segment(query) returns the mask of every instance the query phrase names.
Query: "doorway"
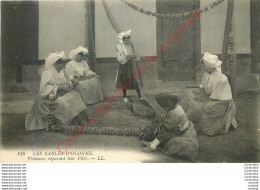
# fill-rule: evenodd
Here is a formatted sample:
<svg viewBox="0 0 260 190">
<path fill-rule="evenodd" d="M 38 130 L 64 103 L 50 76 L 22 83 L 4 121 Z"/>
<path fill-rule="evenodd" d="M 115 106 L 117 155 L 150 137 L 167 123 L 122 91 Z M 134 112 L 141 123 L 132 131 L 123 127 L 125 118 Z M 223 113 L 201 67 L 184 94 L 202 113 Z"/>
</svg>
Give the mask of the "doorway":
<svg viewBox="0 0 260 190">
<path fill-rule="evenodd" d="M 18 83 L 22 83 L 22 64 L 32 64 L 38 61 L 38 22 L 39 18 L 38 13 L 38 1 L 1 1 L 1 32 L 2 36 L 1 49 L 1 81 L 7 81 L 14 80 Z"/>
<path fill-rule="evenodd" d="M 170 46 L 164 54 L 160 48 L 163 43 L 171 36 L 173 32 L 177 32 L 181 25 L 186 22 L 188 17 L 182 18 L 157 18 L 157 54 L 160 58 L 158 64 L 158 69 L 159 79 L 165 81 L 191 81 L 195 80 L 196 70 L 196 66 L 198 63 L 199 57 L 201 57 L 200 34 L 200 23 L 199 19 L 181 35 L 179 35 L 180 41 L 170 45 Z M 156 8 L 157 12 L 167 14 L 180 13 L 184 13 L 188 11 L 194 10 L 199 8 L 199 0 L 157 0 L 156 4 Z M 177 35 L 174 37 L 177 38 Z"/>
</svg>

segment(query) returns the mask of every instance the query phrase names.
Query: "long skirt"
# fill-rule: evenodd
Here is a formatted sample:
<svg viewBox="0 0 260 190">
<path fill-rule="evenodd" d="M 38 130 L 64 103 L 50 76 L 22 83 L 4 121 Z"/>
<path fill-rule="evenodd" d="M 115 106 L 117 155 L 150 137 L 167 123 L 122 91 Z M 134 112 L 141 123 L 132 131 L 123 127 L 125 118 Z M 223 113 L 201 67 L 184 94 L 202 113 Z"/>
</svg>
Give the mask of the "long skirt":
<svg viewBox="0 0 260 190">
<path fill-rule="evenodd" d="M 187 158 L 190 160 L 196 160 L 199 150 L 199 146 L 197 138 L 197 134 L 191 121 L 189 121 L 189 125 L 188 128 L 184 131 L 178 134 L 167 131 L 165 127 L 161 127 L 157 124 L 159 123 L 154 123 L 150 126 L 149 126 L 144 129 L 143 130 L 139 136 L 141 140 L 149 141 L 149 142 L 155 139 L 156 137 L 160 142 L 160 146 L 159 144 L 158 149 L 162 151 L 164 153 L 170 156 L 178 157 Z"/>
<path fill-rule="evenodd" d="M 199 150 L 199 144 L 197 138 L 197 134 L 194 128 L 194 126 L 192 122 L 190 122 L 187 130 L 185 130 L 184 134 L 172 138 L 161 148 L 159 148 L 162 152 L 170 156 L 185 158 L 189 160 L 194 161 L 197 159 Z"/>
<path fill-rule="evenodd" d="M 94 77 L 92 78 L 80 81 L 79 82 L 75 89 L 81 96 L 85 104 L 93 104 L 104 100 L 104 97 L 100 82 L 100 80 L 96 77 Z"/>
<path fill-rule="evenodd" d="M 137 63 L 131 60 L 128 60 L 124 65 L 120 64 L 118 70 L 116 81 L 116 87 L 120 89 L 122 88 L 128 90 L 136 89 L 140 88 L 138 83 L 139 83 L 142 85 L 142 81 L 141 78 L 139 79 L 139 82 L 134 78 L 134 75 L 136 65 L 133 65 Z M 139 77 L 135 76 L 137 78 Z M 138 73 L 135 74 L 137 75 Z M 138 76 L 141 77 L 140 75 Z"/>
<path fill-rule="evenodd" d="M 214 136 L 223 134 L 228 133 L 231 123 L 236 129 L 237 125 L 235 119 L 236 107 L 233 100 L 219 101 L 210 99 L 208 94 L 206 93 L 204 89 L 196 88 L 190 88 L 192 89 L 187 89 L 181 101 L 181 105 L 186 113 L 189 120 L 193 122 L 195 128 L 198 134 L 202 134 L 210 136 Z"/>
<path fill-rule="evenodd" d="M 157 136 L 157 138 L 160 142 L 160 143 L 164 145 L 166 143 L 171 139 L 174 137 L 180 136 L 184 134 L 186 130 L 182 131 L 181 131 L 177 129 L 173 131 L 168 130 L 165 126 L 162 126 Z"/>
<path fill-rule="evenodd" d="M 39 96 L 37 96 L 36 101 L 32 108 L 30 113 L 27 114 L 25 124 L 25 129 L 26 131 L 42 129 L 49 129 L 48 120 L 49 116 L 52 116 L 57 120 L 63 125 L 67 124 L 74 118 L 87 108 L 83 101 L 82 100 L 81 96 L 75 91 L 71 91 L 64 95 L 65 96 L 60 97 L 55 100 L 51 100 L 47 98 L 43 98 Z"/>
</svg>

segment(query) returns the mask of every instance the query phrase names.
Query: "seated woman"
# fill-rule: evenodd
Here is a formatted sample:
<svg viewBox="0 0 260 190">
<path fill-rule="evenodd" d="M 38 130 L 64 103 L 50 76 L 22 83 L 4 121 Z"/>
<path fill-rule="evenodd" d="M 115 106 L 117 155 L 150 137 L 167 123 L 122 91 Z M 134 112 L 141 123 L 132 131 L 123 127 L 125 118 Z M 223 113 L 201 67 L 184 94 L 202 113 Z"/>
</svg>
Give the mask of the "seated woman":
<svg viewBox="0 0 260 190">
<path fill-rule="evenodd" d="M 25 129 L 27 131 L 32 130 L 43 129 L 62 132 L 66 124 L 84 124 L 87 119 L 87 113 L 86 106 L 82 100 L 81 96 L 77 92 L 73 90 L 73 85 L 68 75 L 64 70 L 64 66 L 68 61 L 65 56 L 64 52 L 57 52 L 55 53 L 51 53 L 45 61 L 45 65 L 46 69 L 43 73 L 41 78 L 39 94 L 36 99 L 35 103 L 30 113 L 26 116 Z"/>
<path fill-rule="evenodd" d="M 232 94 L 230 86 L 227 77 L 223 74 L 221 70 L 221 66 L 222 62 L 218 60 L 218 57 L 207 52 L 206 52 L 201 60 L 202 66 L 204 73 L 201 85 L 189 85 L 187 90 L 181 102 L 181 106 L 182 105 L 189 118 L 193 123 L 198 133 L 202 132 L 201 133 L 212 136 L 227 133 L 229 130 L 231 123 L 236 129 L 237 125 L 234 116 L 235 116 L 236 108 L 234 102 L 232 98 Z"/>
<path fill-rule="evenodd" d="M 78 84 L 75 89 L 79 92 L 85 104 L 93 104 L 104 100 L 104 96 L 103 93 L 99 79 L 100 77 L 96 75 L 93 71 L 91 71 L 86 61 L 87 60 L 84 60 L 85 56 L 88 52 L 87 48 L 79 47 L 77 49 L 71 50 L 70 55 L 70 59 L 73 60 L 69 62 L 66 66 L 65 70 L 74 84 Z"/>
<path fill-rule="evenodd" d="M 139 99 L 141 99 L 141 93 L 139 83 L 142 85 L 142 81 L 141 78 L 137 80 L 136 78 L 135 80 L 133 73 L 136 72 L 136 65 L 135 61 L 139 61 L 139 57 L 137 55 L 136 48 L 135 50 L 134 45 L 131 41 L 131 37 L 130 34 L 131 30 L 125 32 L 123 32 L 118 35 L 120 43 L 116 45 L 117 59 L 120 64 L 119 63 L 116 79 L 116 87 L 119 89 L 123 89 L 124 102 L 127 102 L 128 100 L 126 96 L 126 90 L 130 90 L 135 89 L 138 95 Z"/>
</svg>

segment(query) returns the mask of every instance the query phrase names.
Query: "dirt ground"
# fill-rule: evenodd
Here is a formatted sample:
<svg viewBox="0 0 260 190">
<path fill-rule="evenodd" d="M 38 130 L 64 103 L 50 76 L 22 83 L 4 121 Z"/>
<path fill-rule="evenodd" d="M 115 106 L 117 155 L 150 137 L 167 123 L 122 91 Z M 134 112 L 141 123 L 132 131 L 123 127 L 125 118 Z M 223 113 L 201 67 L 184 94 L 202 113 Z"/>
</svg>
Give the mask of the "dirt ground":
<svg viewBox="0 0 260 190">
<path fill-rule="evenodd" d="M 228 134 L 214 137 L 198 136 L 200 148 L 198 159 L 197 161 L 202 163 L 215 162 L 221 163 L 226 162 L 260 162 L 260 137 L 260 92 L 244 92 L 239 94 L 234 98 L 237 108 L 236 119 L 239 127 L 235 130 L 231 130 Z M 24 132 L 25 114 L 2 114 L 1 129 L 1 140 L 2 148 L 7 149 L 32 149 L 36 150 L 50 148 L 57 151 L 57 144 L 60 142 L 64 142 L 69 137 L 62 134 L 41 130 L 43 131 Z M 176 163 L 188 161 L 186 160 L 170 157 L 159 152 L 151 153 L 143 153 L 141 150 L 141 144 L 137 137 L 116 136 L 100 135 L 85 135 L 77 140 L 74 146 L 69 150 L 76 150 L 80 149 L 89 150 L 99 150 L 114 151 L 118 155 L 127 153 L 128 161 L 133 157 L 138 154 L 138 162 L 171 162 Z M 111 115 L 109 122 L 118 122 L 118 116 L 113 120 Z"/>
</svg>

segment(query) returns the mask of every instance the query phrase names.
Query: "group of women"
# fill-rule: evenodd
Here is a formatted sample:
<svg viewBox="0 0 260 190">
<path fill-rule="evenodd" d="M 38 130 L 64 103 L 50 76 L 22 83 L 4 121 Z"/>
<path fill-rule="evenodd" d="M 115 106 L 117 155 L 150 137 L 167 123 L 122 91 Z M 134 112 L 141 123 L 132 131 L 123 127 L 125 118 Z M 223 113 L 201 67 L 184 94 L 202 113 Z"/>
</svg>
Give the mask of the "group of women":
<svg viewBox="0 0 260 190">
<path fill-rule="evenodd" d="M 69 56 L 71 60 L 67 59 L 64 52 L 58 52 L 49 54 L 45 61 L 45 71 L 42 73 L 39 93 L 36 98 L 32 109 L 26 118 L 25 128 L 28 132 L 30 130 L 45 129 L 53 131 L 63 131 L 65 125 L 78 124 L 85 124 L 88 120 L 88 116 L 87 105 L 96 103 L 105 99 L 104 98 L 98 75 L 92 71 L 90 69 L 85 59 L 88 52 L 87 48 L 79 47 L 71 51 Z"/>
<path fill-rule="evenodd" d="M 28 131 L 30 130 L 45 129 L 55 131 L 63 131 L 65 125 L 86 123 L 87 125 L 88 119 L 87 104 L 94 104 L 103 100 L 104 98 L 99 79 L 100 77 L 95 72 L 91 71 L 85 59 L 88 52 L 87 48 L 79 47 L 70 51 L 69 56 L 70 60 L 66 58 L 64 52 L 58 52 L 49 54 L 45 61 L 45 70 L 41 77 L 40 89 L 39 94 L 35 100 L 32 110 L 26 117 L 25 129 Z M 136 89 L 139 99 L 141 99 L 141 93 L 140 89 L 141 83 L 141 79 L 138 81 L 133 78 L 133 73 L 136 68 L 136 63 L 134 62 L 139 60 L 134 45 L 130 40 L 130 31 L 119 33 L 118 37 L 120 43 L 116 46 L 117 58 L 119 63 L 116 79 L 116 87 L 123 90 L 123 101 L 127 103 L 126 91 L 129 90 Z"/>
<path fill-rule="evenodd" d="M 43 73 L 41 78 L 39 94 L 35 99 L 34 105 L 30 113 L 27 115 L 25 127 L 26 131 L 40 129 L 44 129 L 60 132 L 64 130 L 64 126 L 74 124 L 86 124 L 88 118 L 87 105 L 96 103 L 104 100 L 104 98 L 99 79 L 100 78 L 95 72 L 91 71 L 85 59 L 88 52 L 86 48 L 80 47 L 72 50 L 69 55 L 70 60 L 66 58 L 64 52 L 58 52 L 49 54 L 45 61 L 45 65 L 46 69 Z M 227 77 L 222 73 L 221 68 L 222 62 L 218 60 L 217 56 L 206 52 L 201 60 L 202 69 L 204 73 L 201 85 L 195 86 L 188 86 L 188 90 L 198 88 L 201 90 L 194 93 L 184 95 L 187 101 L 183 101 L 179 104 L 184 108 L 184 111 L 179 111 L 183 116 L 185 111 L 187 115 L 184 125 L 191 125 L 186 121 L 195 122 L 201 120 L 211 114 L 206 109 L 197 111 L 200 94 L 207 94 L 210 104 L 219 101 L 221 102 L 226 101 L 231 102 L 230 109 L 224 109 L 225 115 L 222 119 L 225 123 L 225 131 L 226 133 L 231 125 L 237 127 L 235 119 L 235 105 L 232 98 L 232 92 Z M 118 35 L 120 43 L 116 47 L 117 59 L 119 63 L 116 78 L 116 87 L 123 90 L 123 98 L 124 102 L 128 101 L 126 94 L 126 90 L 135 89 L 139 99 L 142 99 L 141 94 L 142 80 L 135 80 L 132 75 L 136 70 L 136 61 L 140 60 L 134 45 L 131 41 L 131 30 L 123 32 Z M 171 104 L 177 104 L 174 98 L 167 95 L 163 95 L 162 101 L 167 99 L 175 101 Z M 147 142 L 144 144 L 149 145 L 146 151 L 152 151 L 156 148 Z M 190 112 L 196 112 L 196 118 L 192 118 L 186 111 L 193 110 Z M 219 127 L 222 129 L 216 129 L 218 134 L 222 134 L 223 125 Z M 160 142 L 155 138 L 156 145 Z M 219 110 L 213 110 L 213 114 Z M 167 130 L 168 137 L 171 137 Z M 127 88 L 125 83 L 128 83 Z M 171 108 L 174 110 L 175 106 Z"/>
</svg>

